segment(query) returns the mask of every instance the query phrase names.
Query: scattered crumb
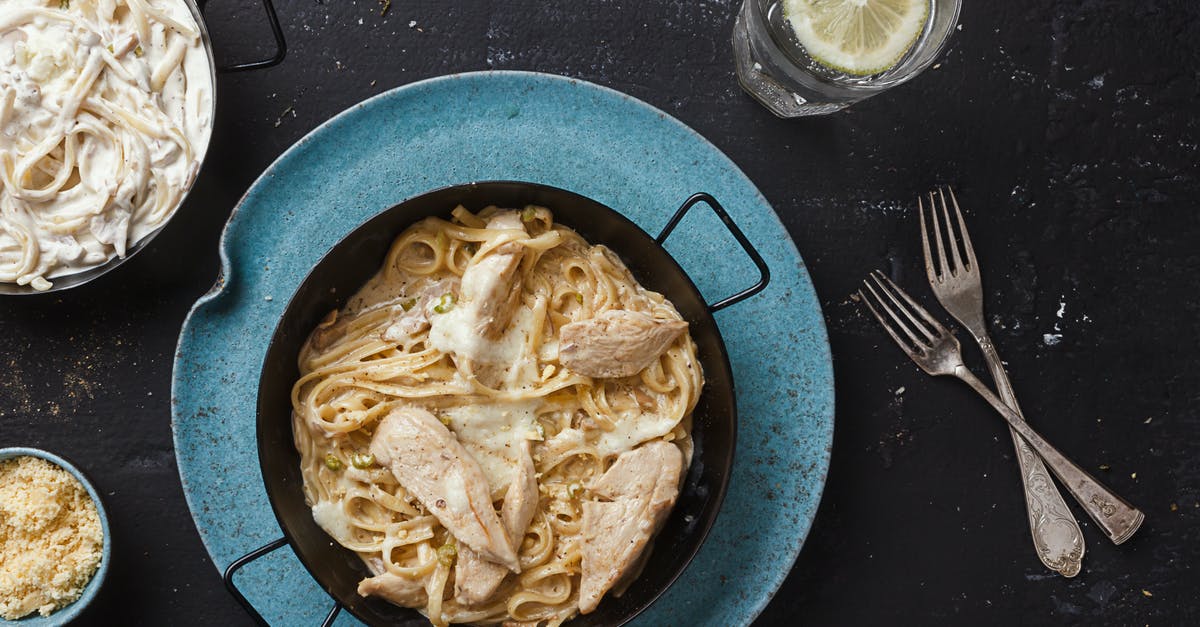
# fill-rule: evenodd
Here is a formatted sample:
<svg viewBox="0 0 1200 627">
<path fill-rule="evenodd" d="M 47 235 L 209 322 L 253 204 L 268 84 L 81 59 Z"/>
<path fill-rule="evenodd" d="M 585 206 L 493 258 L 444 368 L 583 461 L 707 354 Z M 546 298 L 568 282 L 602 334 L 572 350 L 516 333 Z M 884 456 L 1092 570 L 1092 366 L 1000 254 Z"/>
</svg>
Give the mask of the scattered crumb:
<svg viewBox="0 0 1200 627">
<path fill-rule="evenodd" d="M 898 396 L 903 395 L 906 390 L 905 386 L 901 386 L 895 391 L 895 395 Z"/>
<path fill-rule="evenodd" d="M 1142 589 L 1141 592 L 1145 597 L 1153 597 L 1153 594 L 1149 591 L 1145 589 Z"/>
<path fill-rule="evenodd" d="M 1101 464 L 1100 466 L 1099 464 L 1099 469 L 1106 472 L 1109 471 L 1111 467 L 1107 464 Z"/>
<path fill-rule="evenodd" d="M 290 105 L 285 109 L 283 110 L 275 122 L 274 125 L 276 128 L 281 126 L 283 119 L 290 113 L 294 119 L 296 116 L 294 106 Z"/>
<path fill-rule="evenodd" d="M 1063 337 L 1061 333 L 1048 333 L 1043 335 L 1043 343 L 1047 346 L 1054 346 L 1060 344 Z"/>
<path fill-rule="evenodd" d="M 417 24 L 416 20 L 412 20 L 408 23 L 408 27 L 411 29 L 412 28 L 416 28 Z"/>
<path fill-rule="evenodd" d="M 264 301 L 270 302 L 273 301 L 273 297 L 269 295 L 265 296 L 264 297 Z"/>
<path fill-rule="evenodd" d="M 1178 510 L 1178 505 L 1175 503 L 1171 503 L 1170 507 L 1170 511 L 1175 512 L 1179 511 Z"/>
<path fill-rule="evenodd" d="M 384 17 L 391 8 L 391 0 L 381 0 L 381 8 L 379 14 L 380 17 Z"/>
<path fill-rule="evenodd" d="M 1153 417 L 1148 417 L 1144 422 L 1144 424 L 1150 424 L 1153 419 Z"/>
<path fill-rule="evenodd" d="M 372 80 L 370 83 L 370 86 L 374 87 L 375 86 L 377 82 L 376 80 Z"/>
<path fill-rule="evenodd" d="M 1135 472 L 1133 473 L 1131 473 L 1131 479 L 1136 479 L 1137 477 L 1137 473 Z"/>
</svg>

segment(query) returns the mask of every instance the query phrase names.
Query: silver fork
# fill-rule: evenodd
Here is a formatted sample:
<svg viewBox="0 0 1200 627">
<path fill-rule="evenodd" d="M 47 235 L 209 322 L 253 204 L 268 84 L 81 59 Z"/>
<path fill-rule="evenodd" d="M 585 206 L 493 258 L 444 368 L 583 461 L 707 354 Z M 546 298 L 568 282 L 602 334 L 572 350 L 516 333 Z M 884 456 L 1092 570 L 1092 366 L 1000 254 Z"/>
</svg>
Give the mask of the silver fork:
<svg viewBox="0 0 1200 627">
<path fill-rule="evenodd" d="M 965 382 L 987 401 L 1030 446 L 1115 544 L 1120 544 L 1133 535 L 1144 519 L 1143 514 L 1100 483 L 1050 444 L 992 392 L 964 365 L 958 340 L 942 325 L 908 295 L 880 272 L 875 270 L 865 282 L 866 292 L 860 290 L 859 295 L 886 331 L 915 363 L 929 374 L 954 376 Z"/>
<path fill-rule="evenodd" d="M 951 188 L 950 197 L 955 210 L 965 260 L 961 255 L 943 190 L 929 194 L 932 228 L 927 228 L 925 206 L 918 197 L 922 240 L 926 271 L 932 291 L 945 310 L 968 330 L 981 348 L 988 368 L 1004 403 L 1023 420 L 1012 386 L 988 333 L 984 316 L 981 277 L 974 250 L 960 209 Z M 1050 477 L 1045 466 L 1025 441 L 1010 429 L 1020 468 L 1031 533 L 1039 559 L 1049 568 L 1067 577 L 1079 574 L 1085 543 L 1080 527 Z M 929 234 L 931 229 L 936 246 L 938 264 L 935 269 Z M 942 238 L 943 226 L 938 217 L 938 199 L 945 224 L 946 246 Z"/>
</svg>

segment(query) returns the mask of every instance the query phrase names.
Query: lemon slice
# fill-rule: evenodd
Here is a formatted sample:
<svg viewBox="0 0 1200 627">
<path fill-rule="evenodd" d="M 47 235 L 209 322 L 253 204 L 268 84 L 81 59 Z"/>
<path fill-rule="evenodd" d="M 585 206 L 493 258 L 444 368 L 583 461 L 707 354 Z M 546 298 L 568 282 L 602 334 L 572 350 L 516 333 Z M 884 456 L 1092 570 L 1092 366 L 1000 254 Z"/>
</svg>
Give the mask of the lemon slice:
<svg viewBox="0 0 1200 627">
<path fill-rule="evenodd" d="M 894 67 L 918 38 L 928 17 L 930 0 L 785 0 L 784 14 L 799 41 L 814 60 L 821 64 L 844 73 L 859 76 L 875 74 Z"/>
</svg>

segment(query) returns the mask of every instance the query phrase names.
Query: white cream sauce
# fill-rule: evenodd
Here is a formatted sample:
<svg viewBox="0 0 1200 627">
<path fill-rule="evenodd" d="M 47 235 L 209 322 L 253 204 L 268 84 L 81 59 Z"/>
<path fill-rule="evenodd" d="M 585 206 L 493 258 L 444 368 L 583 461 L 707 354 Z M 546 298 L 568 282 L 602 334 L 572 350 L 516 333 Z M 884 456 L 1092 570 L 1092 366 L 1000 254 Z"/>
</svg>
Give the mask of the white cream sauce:
<svg viewBox="0 0 1200 627">
<path fill-rule="evenodd" d="M 160 227 L 176 209 L 185 191 L 192 185 L 210 138 L 214 105 L 210 60 L 191 12 L 182 0 L 0 0 L 0 281 L 49 289 L 50 279 L 79 272 L 125 255 L 128 248 Z"/>
<path fill-rule="evenodd" d="M 314 521 L 329 535 L 342 544 L 349 544 L 352 540 L 352 534 L 353 524 L 345 514 L 341 502 L 320 501 L 312 507 Z"/>
<path fill-rule="evenodd" d="M 443 414 L 450 422 L 449 427 L 480 466 L 488 480 L 490 492 L 494 495 L 506 488 L 513 479 L 522 450 L 521 441 L 540 439 L 536 427 L 536 413 L 540 404 L 538 399 L 516 402 L 492 402 L 446 409 Z"/>
<path fill-rule="evenodd" d="M 561 431 L 546 445 L 552 450 L 567 450 L 584 444 L 589 441 L 589 437 L 594 438 L 592 445 L 599 454 L 606 456 L 614 456 L 633 449 L 643 442 L 664 436 L 672 431 L 678 421 L 666 416 L 654 413 L 646 413 L 638 415 L 619 416 L 614 421 L 614 428 L 610 431 L 597 429 L 587 434 L 580 429 L 570 428 Z"/>
<path fill-rule="evenodd" d="M 523 306 L 515 312 L 509 326 L 500 338 L 493 340 L 483 337 L 473 326 L 473 317 L 465 307 L 456 306 L 445 313 L 430 313 L 431 327 L 429 336 L 432 345 L 442 352 L 469 358 L 475 361 L 491 364 L 519 364 L 526 359 L 526 346 L 530 344 L 534 322 L 533 313 Z"/>
</svg>

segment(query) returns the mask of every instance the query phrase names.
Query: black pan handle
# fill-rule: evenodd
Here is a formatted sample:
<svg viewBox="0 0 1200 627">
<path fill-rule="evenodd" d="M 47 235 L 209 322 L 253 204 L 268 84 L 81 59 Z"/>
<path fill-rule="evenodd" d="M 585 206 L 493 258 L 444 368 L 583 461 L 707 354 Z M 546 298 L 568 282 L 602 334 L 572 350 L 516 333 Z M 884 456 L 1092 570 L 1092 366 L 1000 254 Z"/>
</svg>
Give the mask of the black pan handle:
<svg viewBox="0 0 1200 627">
<path fill-rule="evenodd" d="M 266 13 L 272 32 L 275 41 L 276 51 L 271 57 L 249 62 L 238 63 L 216 68 L 219 72 L 230 73 L 267 68 L 277 65 L 283 61 L 287 50 L 285 38 L 275 9 L 272 0 L 262 0 L 263 7 Z M 198 0 L 199 10 L 203 13 L 209 0 Z"/>
<path fill-rule="evenodd" d="M 757 250 L 716 199 L 708 193 L 701 192 L 693 195 L 682 204 L 655 239 L 656 243 L 663 245 L 679 223 L 691 208 L 701 202 L 708 204 L 740 245 L 760 272 L 759 281 L 751 286 L 708 306 L 709 313 L 714 313 L 724 308 L 742 301 L 762 291 L 769 284 L 770 274 L 768 266 Z"/>
<path fill-rule="evenodd" d="M 228 590 L 243 607 L 252 618 L 256 624 L 262 627 L 270 627 L 268 623 L 241 592 L 234 582 L 234 574 L 244 566 L 288 544 L 287 538 L 279 538 L 240 557 L 230 564 L 223 574 L 224 584 Z M 322 623 L 322 627 L 330 627 L 333 623 L 343 607 L 340 602 L 335 602 L 333 606 Z"/>
</svg>

